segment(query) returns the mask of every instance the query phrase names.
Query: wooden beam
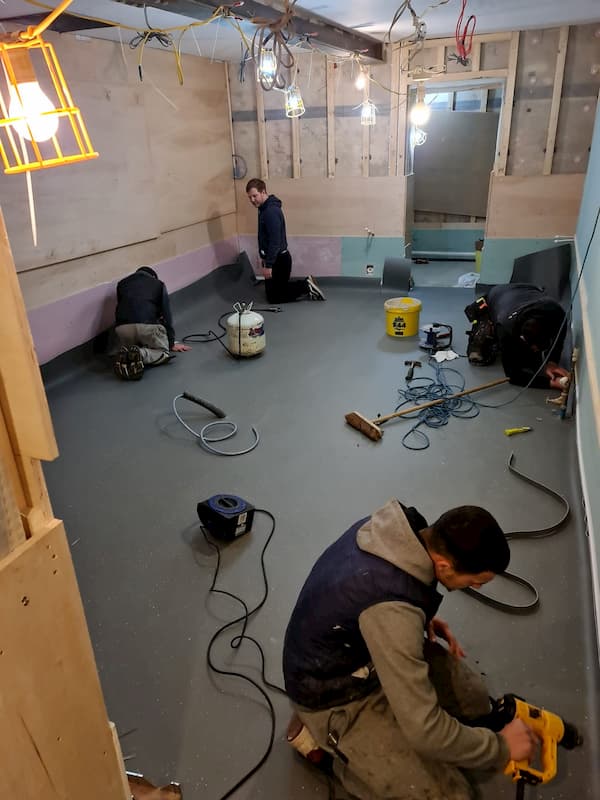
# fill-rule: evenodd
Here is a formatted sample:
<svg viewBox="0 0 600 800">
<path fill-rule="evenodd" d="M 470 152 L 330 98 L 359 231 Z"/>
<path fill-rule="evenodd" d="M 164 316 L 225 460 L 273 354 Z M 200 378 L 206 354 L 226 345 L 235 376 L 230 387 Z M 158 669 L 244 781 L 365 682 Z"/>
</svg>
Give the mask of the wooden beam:
<svg viewBox="0 0 600 800">
<path fill-rule="evenodd" d="M 519 44 L 519 32 L 517 31 L 512 34 L 509 51 L 509 62 L 508 73 L 503 97 L 500 121 L 500 127 L 496 157 L 494 168 L 494 174 L 498 176 L 504 176 L 506 173 L 506 167 L 508 155 L 513 107 Z"/>
<path fill-rule="evenodd" d="M 224 77 L 227 95 L 227 104 L 229 119 L 229 125 L 232 155 L 236 153 L 235 144 L 233 124 L 232 102 L 231 99 L 231 89 L 229 75 L 229 62 L 223 62 L 224 72 Z"/>
<path fill-rule="evenodd" d="M 58 450 L 26 312 L 17 277 L 3 217 L 0 211 L 0 340 L 2 344 L 2 357 L 0 361 L 0 402 L 14 453 L 21 455 L 50 461 L 57 457 Z"/>
<path fill-rule="evenodd" d="M 476 72 L 480 70 L 481 54 L 481 41 L 474 41 L 472 46 L 470 62 L 472 72 Z"/>
<path fill-rule="evenodd" d="M 371 126 L 361 125 L 362 131 L 362 141 L 361 164 L 361 173 L 362 177 L 369 177 L 370 138 Z M 370 68 L 366 66 L 365 70 L 368 87 L 370 84 Z"/>
<path fill-rule="evenodd" d="M 331 59 L 327 57 L 326 86 L 327 118 L 327 175 L 330 179 L 335 176 L 335 94 L 336 63 Z"/>
<path fill-rule="evenodd" d="M 492 33 L 473 36 L 473 46 L 489 42 L 494 42 L 509 41 L 512 35 L 511 32 L 501 32 L 497 33 Z M 442 46 L 451 48 L 456 47 L 456 37 L 444 37 L 442 38 L 427 38 L 424 49 L 428 50 L 434 47 Z"/>
<path fill-rule="evenodd" d="M 301 177 L 301 163 L 300 140 L 300 136 L 299 117 L 293 117 L 291 120 L 292 142 L 292 177 L 297 178 Z"/>
<path fill-rule="evenodd" d="M 391 83 L 389 133 L 388 175 L 397 175 L 398 135 L 399 124 L 400 102 L 399 90 L 400 84 L 400 43 L 393 43 L 391 53 Z"/>
<path fill-rule="evenodd" d="M 435 85 L 446 83 L 451 84 L 457 82 L 472 81 L 480 79 L 503 79 L 508 77 L 509 69 L 492 69 L 490 70 L 467 71 L 455 73 L 442 73 L 438 75 L 432 76 L 432 81 Z M 407 81 L 411 85 L 421 81 L 411 78 Z"/>
<path fill-rule="evenodd" d="M 569 26 L 564 26 L 560 28 L 558 51 L 556 61 L 552 101 L 547 135 L 543 168 L 543 174 L 547 175 L 551 174 L 555 147 L 562 92 L 569 33 Z"/>
<path fill-rule="evenodd" d="M 0 749 L 8 756 L 3 759 L 0 787 L 3 798 L 85 798 L 89 800 L 128 800 L 119 759 L 114 746 L 64 527 L 58 521 L 45 532 L 24 542 L 0 562 Z"/>
<path fill-rule="evenodd" d="M 266 125 L 263 90 L 257 80 L 256 83 L 256 95 L 257 117 L 259 148 L 261 178 L 266 182 L 269 177 L 269 170 L 267 144 L 266 131 Z"/>
<path fill-rule="evenodd" d="M 0 558 L 2 558 L 25 541 L 25 532 L 21 520 L 8 469 L 3 460 L 0 460 Z"/>
<path fill-rule="evenodd" d="M 401 45 L 400 56 L 400 68 L 399 103 L 400 101 L 399 114 L 396 175 L 403 176 L 406 174 L 406 138 L 408 106 L 408 81 L 409 59 L 410 48 L 405 45 Z"/>
</svg>

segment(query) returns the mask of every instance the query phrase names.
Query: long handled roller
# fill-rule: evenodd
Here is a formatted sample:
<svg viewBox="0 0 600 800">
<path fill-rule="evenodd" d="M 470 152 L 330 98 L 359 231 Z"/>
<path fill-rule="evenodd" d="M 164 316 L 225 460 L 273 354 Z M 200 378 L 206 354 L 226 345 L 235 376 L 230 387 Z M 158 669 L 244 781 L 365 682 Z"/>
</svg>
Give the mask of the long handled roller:
<svg viewBox="0 0 600 800">
<path fill-rule="evenodd" d="M 345 415 L 346 422 L 374 441 L 380 440 L 384 436 L 380 426 L 391 419 L 399 417 L 437 405 L 441 404 L 447 401 L 499 385 L 508 382 L 509 378 L 505 377 L 432 401 L 427 402 L 383 416 L 378 417 L 374 420 L 370 420 L 357 412 L 351 412 Z"/>
</svg>

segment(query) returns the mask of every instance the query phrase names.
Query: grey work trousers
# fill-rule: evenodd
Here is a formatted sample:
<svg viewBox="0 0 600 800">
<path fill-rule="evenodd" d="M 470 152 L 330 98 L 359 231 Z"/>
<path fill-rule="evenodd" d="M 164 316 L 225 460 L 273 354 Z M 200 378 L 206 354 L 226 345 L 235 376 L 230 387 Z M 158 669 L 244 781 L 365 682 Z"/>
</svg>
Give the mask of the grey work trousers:
<svg viewBox="0 0 600 800">
<path fill-rule="evenodd" d="M 397 723 L 383 690 L 380 688 L 363 699 L 322 711 L 311 711 L 297 706 L 296 711 L 319 745 L 334 756 L 334 773 L 351 796 L 362 800 L 472 800 L 477 796 L 473 785 L 463 771 L 447 763 L 426 759 L 411 749 Z M 489 695 L 483 679 L 462 661 L 450 655 L 443 646 L 426 642 L 425 656 L 430 668 L 430 678 L 437 692 L 439 703 L 448 713 L 460 718 L 475 718 L 490 712 Z M 337 749 L 349 760 L 346 764 L 336 755 L 328 742 L 328 730 L 335 730 L 339 738 Z"/>
<path fill-rule="evenodd" d="M 120 345 L 137 345 L 140 349 L 144 366 L 152 366 L 157 362 L 167 363 L 163 357 L 164 353 L 169 354 L 170 348 L 166 328 L 161 324 L 130 323 L 117 326 L 115 332 Z"/>
</svg>

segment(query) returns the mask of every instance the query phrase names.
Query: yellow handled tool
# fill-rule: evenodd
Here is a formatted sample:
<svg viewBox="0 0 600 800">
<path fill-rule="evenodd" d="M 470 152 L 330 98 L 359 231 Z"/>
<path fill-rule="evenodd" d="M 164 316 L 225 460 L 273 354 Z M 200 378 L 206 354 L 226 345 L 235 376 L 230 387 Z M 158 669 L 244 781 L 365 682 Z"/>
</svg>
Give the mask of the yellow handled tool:
<svg viewBox="0 0 600 800">
<path fill-rule="evenodd" d="M 524 426 L 523 427 L 509 428 L 505 429 L 503 433 L 507 436 L 510 436 L 530 431 L 533 429 L 529 426 Z"/>
<path fill-rule="evenodd" d="M 504 773 L 512 777 L 512 781 L 535 785 L 548 782 L 555 777 L 557 770 L 557 745 L 559 744 L 567 749 L 573 749 L 583 743 L 583 738 L 574 726 L 564 721 L 557 715 L 545 709 L 537 707 L 513 695 L 505 695 L 499 702 L 498 711 L 506 722 L 519 718 L 534 731 L 541 741 L 540 769 L 533 766 L 527 761 L 509 761 Z"/>
</svg>

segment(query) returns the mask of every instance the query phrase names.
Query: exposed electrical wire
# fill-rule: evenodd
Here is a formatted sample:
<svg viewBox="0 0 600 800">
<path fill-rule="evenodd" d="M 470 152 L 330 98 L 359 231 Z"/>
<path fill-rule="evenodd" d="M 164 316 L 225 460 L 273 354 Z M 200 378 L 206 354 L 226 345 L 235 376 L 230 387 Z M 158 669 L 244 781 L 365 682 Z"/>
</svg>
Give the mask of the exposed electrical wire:
<svg viewBox="0 0 600 800">
<path fill-rule="evenodd" d="M 466 67 L 470 62 L 469 56 L 472 48 L 472 42 L 476 24 L 476 16 L 471 13 L 463 27 L 463 20 L 467 3 L 467 0 L 462 0 L 462 4 L 460 13 L 457 22 L 455 34 L 457 52 L 449 57 Z"/>
<path fill-rule="evenodd" d="M 297 0 L 285 0 L 284 13 L 275 20 L 258 17 L 252 18 L 251 21 L 256 27 L 250 46 L 250 53 L 257 67 L 257 80 L 264 91 L 269 91 L 273 89 L 284 89 L 286 84 L 285 73 L 294 66 L 294 58 L 289 45 L 290 33 L 288 28 L 293 17 L 293 11 Z M 265 52 L 271 52 L 274 60 L 274 71 L 268 74 L 260 70 L 261 60 Z"/>
</svg>

